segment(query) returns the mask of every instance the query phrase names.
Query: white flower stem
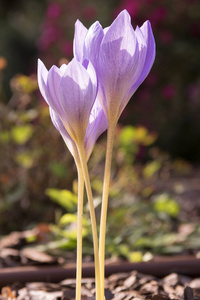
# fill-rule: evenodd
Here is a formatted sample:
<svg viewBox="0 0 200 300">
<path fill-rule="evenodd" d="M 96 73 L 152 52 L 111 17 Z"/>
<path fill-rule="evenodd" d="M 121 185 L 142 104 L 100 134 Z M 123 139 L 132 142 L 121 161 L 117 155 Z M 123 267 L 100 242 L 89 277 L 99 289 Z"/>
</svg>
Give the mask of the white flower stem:
<svg viewBox="0 0 200 300">
<path fill-rule="evenodd" d="M 96 221 L 95 211 L 93 201 L 93 197 L 92 192 L 89 175 L 86 160 L 84 147 L 80 144 L 78 145 L 77 146 L 78 150 L 82 168 L 87 194 L 89 205 L 90 210 L 90 214 L 92 229 L 93 240 L 94 250 L 95 271 L 96 287 L 96 300 L 103 300 L 103 295 L 101 295 L 101 291 L 100 270 L 99 260 L 98 243 L 98 239 Z"/>
<path fill-rule="evenodd" d="M 77 165 L 78 177 L 78 199 L 77 218 L 77 255 L 76 274 L 76 300 L 81 300 L 81 288 L 82 270 L 82 227 L 83 207 L 84 187 L 84 179 L 82 171 L 81 166 L 80 164 L 75 164 Z"/>
<path fill-rule="evenodd" d="M 104 293 L 104 289 L 105 269 L 105 248 L 106 228 L 107 215 L 108 199 L 109 192 L 110 178 L 111 166 L 113 149 L 114 137 L 116 125 L 116 123 L 112 124 L 109 125 L 108 126 L 107 141 L 106 158 L 104 176 L 103 188 L 102 205 L 101 211 L 100 232 L 99 252 L 100 264 L 100 269 L 101 285 L 102 293 Z"/>
</svg>

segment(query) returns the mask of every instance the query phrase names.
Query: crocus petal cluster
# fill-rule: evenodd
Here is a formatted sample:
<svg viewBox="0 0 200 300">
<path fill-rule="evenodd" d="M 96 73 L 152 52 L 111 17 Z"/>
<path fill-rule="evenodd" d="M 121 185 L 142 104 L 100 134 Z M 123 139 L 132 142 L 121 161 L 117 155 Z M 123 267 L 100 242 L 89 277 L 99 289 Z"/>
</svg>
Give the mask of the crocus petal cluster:
<svg viewBox="0 0 200 300">
<path fill-rule="evenodd" d="M 63 64 L 60 68 L 53 66 L 48 72 L 44 65 L 39 59 L 38 64 L 38 81 L 40 90 L 44 98 L 48 104 L 59 117 L 70 136 L 75 142 L 79 142 L 80 140 L 84 140 L 86 131 L 88 124 L 91 110 L 96 98 L 97 90 L 97 82 L 95 72 L 92 66 L 87 69 L 74 58 L 68 65 Z"/>
<path fill-rule="evenodd" d="M 68 65 L 63 65 L 59 68 L 54 66 L 48 71 L 40 59 L 38 62 L 38 82 L 41 93 L 43 97 L 49 106 L 51 119 L 55 127 L 59 131 L 71 153 L 77 162 L 79 162 L 79 157 L 77 148 L 77 144 L 81 139 L 84 143 L 85 147 L 86 159 L 89 159 L 95 143 L 100 134 L 107 129 L 107 120 L 104 112 L 99 102 L 96 98 L 97 92 L 97 82 L 96 73 L 91 63 L 85 60 L 85 67 L 74 58 Z"/>
<path fill-rule="evenodd" d="M 74 55 L 80 62 L 84 62 L 85 59 L 91 61 L 94 66 L 97 73 L 99 85 L 98 93 L 98 97 L 109 121 L 113 120 L 117 121 L 127 103 L 133 94 L 144 80 L 148 74 L 153 64 L 155 57 L 155 43 L 150 23 L 148 20 L 140 27 L 138 27 L 134 30 L 131 24 L 130 16 L 126 10 L 123 10 L 110 26 L 104 29 L 99 22 L 96 22 L 87 30 L 82 23 L 78 20 L 75 26 L 74 49 Z"/>
</svg>

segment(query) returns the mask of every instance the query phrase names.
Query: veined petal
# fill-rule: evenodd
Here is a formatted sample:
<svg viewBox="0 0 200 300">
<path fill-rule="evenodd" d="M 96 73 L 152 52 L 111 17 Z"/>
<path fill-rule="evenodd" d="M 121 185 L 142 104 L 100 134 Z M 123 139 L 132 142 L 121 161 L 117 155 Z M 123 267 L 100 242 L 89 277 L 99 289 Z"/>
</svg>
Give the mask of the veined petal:
<svg viewBox="0 0 200 300">
<path fill-rule="evenodd" d="M 63 69 L 60 69 L 54 65 L 51 68 L 49 71 L 47 79 L 47 86 L 51 97 L 49 100 L 49 104 L 54 111 L 61 117 L 63 117 L 63 112 L 62 107 L 59 100 L 59 87 L 63 72 Z M 65 71 L 67 68 L 64 67 Z"/>
<path fill-rule="evenodd" d="M 56 128 L 60 133 L 64 141 L 72 155 L 76 161 L 79 160 L 79 157 L 76 145 L 72 138 L 70 136 L 63 124 L 60 118 L 54 111 L 51 107 L 49 108 L 50 114 L 50 115 L 52 122 Z"/>
<path fill-rule="evenodd" d="M 60 74 L 61 76 L 65 73 L 67 66 L 66 64 L 62 64 L 60 68 Z"/>
<path fill-rule="evenodd" d="M 86 157 L 88 161 L 94 147 L 96 141 L 101 134 L 107 129 L 108 125 L 107 119 L 104 112 L 102 107 L 98 99 L 96 99 L 90 114 L 89 123 L 86 131 L 85 142 L 85 147 Z"/>
<path fill-rule="evenodd" d="M 101 89 L 106 97 L 106 99 L 100 95 L 100 100 L 102 105 L 107 114 L 113 113 L 119 115 L 119 108 L 121 101 L 126 93 L 130 88 L 132 84 L 133 77 L 137 70 L 138 64 L 139 54 L 139 50 L 137 38 L 133 29 L 130 21 L 130 17 L 127 11 L 122 11 L 119 15 L 111 25 L 106 32 L 101 44 L 99 55 L 99 59 L 98 72 Z"/>
<path fill-rule="evenodd" d="M 85 136 L 85 132 L 89 121 L 89 115 L 95 99 L 97 91 L 97 82 L 95 85 L 93 78 L 93 83 L 89 74 L 85 68 L 74 58 L 68 65 L 66 70 L 60 82 L 59 89 L 59 94 L 60 104 L 63 110 L 63 114 L 61 118 L 66 129 L 71 136 L 75 141 Z"/>
<path fill-rule="evenodd" d="M 104 35 L 103 29 L 101 25 L 97 20 L 96 22 L 92 24 L 92 25 L 87 32 L 85 39 L 83 51 L 84 53 L 83 55 L 84 59 L 90 60 L 94 65 L 97 57 L 99 53 L 99 49 L 102 39 Z"/>
<path fill-rule="evenodd" d="M 48 71 L 43 63 L 39 58 L 38 60 L 38 66 L 37 70 L 38 78 L 38 85 L 41 93 L 45 101 L 49 104 L 48 97 L 49 99 L 49 92 L 47 87 L 47 83 Z"/>
<path fill-rule="evenodd" d="M 149 73 L 151 69 L 155 59 L 155 54 L 156 50 L 155 41 L 151 27 L 151 25 L 149 21 L 146 21 L 140 28 L 146 42 L 147 47 L 147 51 L 144 65 L 140 75 L 138 79 L 133 85 L 131 89 L 131 93 L 133 94 L 137 89 L 141 83 L 142 83 Z"/>
<path fill-rule="evenodd" d="M 90 61 L 88 61 L 88 65 L 87 68 L 86 68 L 92 82 L 94 86 L 97 86 L 97 82 L 98 80 L 95 69 L 93 65 Z"/>
<path fill-rule="evenodd" d="M 75 32 L 73 44 L 74 56 L 78 61 L 82 61 L 83 59 L 83 49 L 85 37 L 87 33 L 88 30 L 87 29 L 78 19 L 75 24 Z"/>
<path fill-rule="evenodd" d="M 144 68 L 145 63 L 147 54 L 147 42 L 140 28 L 137 25 L 135 32 L 135 34 L 137 38 L 139 50 L 139 54 L 136 71 L 135 72 L 132 76 L 131 81 L 131 85 L 127 91 L 127 92 L 122 100 L 120 106 L 119 111 L 120 115 L 121 113 L 124 109 L 130 99 L 132 95 L 132 86 L 136 83 L 142 72 Z"/>
<path fill-rule="evenodd" d="M 143 69 L 145 63 L 147 52 L 147 44 L 144 36 L 142 32 L 138 26 L 137 25 L 135 32 L 138 41 L 139 51 L 139 56 L 137 69 L 135 75 L 133 79 L 133 82 L 137 80 Z"/>
</svg>

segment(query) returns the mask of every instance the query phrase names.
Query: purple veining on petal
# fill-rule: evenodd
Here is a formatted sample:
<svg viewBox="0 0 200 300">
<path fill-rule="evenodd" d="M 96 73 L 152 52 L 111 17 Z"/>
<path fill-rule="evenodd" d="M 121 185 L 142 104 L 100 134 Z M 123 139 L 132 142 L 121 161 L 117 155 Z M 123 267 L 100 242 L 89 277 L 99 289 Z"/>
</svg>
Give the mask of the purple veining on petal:
<svg viewBox="0 0 200 300">
<path fill-rule="evenodd" d="M 151 69 L 155 59 L 156 49 L 155 41 L 151 27 L 151 25 L 149 21 L 146 21 L 140 28 L 144 36 L 146 42 L 147 48 L 146 58 L 145 61 L 144 66 L 138 79 L 132 86 L 131 90 L 131 94 L 133 94 L 148 75 Z"/>
<path fill-rule="evenodd" d="M 96 96 L 97 88 L 97 84 L 94 78 L 91 79 L 89 74 L 82 64 L 74 59 L 68 64 L 66 71 L 62 77 L 59 88 L 59 97 L 61 106 L 62 106 L 64 117 L 61 117 L 64 124 L 69 133 L 75 140 L 81 138 L 85 137 L 85 132 L 88 124 L 90 112 L 92 108 Z"/>
<path fill-rule="evenodd" d="M 78 19 L 75 24 L 75 32 L 73 44 L 74 56 L 78 61 L 82 61 L 83 59 L 83 48 L 85 37 L 87 33 L 88 30 L 87 29 Z"/>
<path fill-rule="evenodd" d="M 101 89 L 104 93 L 106 97 L 103 98 L 100 94 L 100 100 L 107 114 L 112 114 L 117 118 L 119 114 L 119 109 L 121 102 L 125 95 L 132 85 L 132 79 L 137 70 L 138 66 L 139 52 L 139 48 L 137 38 L 133 29 L 130 22 L 130 17 L 126 11 L 123 11 L 115 20 L 107 30 L 105 35 L 102 41 L 99 53 L 99 59 L 97 73 L 99 77 L 99 82 L 101 86 Z"/>
<path fill-rule="evenodd" d="M 103 29 L 100 23 L 97 21 L 90 27 L 86 34 L 84 43 L 83 48 L 83 55 L 84 59 L 88 59 L 89 60 L 94 64 L 99 54 L 99 51 L 100 45 L 104 35 Z"/>
</svg>

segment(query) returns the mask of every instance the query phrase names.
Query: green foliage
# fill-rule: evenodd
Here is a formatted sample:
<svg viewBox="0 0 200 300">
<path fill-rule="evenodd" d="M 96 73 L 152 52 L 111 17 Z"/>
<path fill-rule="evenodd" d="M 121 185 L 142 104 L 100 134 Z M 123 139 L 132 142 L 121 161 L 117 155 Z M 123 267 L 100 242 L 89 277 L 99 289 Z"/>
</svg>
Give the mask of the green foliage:
<svg viewBox="0 0 200 300">
<path fill-rule="evenodd" d="M 67 190 L 61 190 L 53 188 L 48 188 L 45 193 L 49 196 L 50 199 L 58 204 L 64 208 L 68 211 L 73 211 L 77 208 L 76 207 L 78 201 L 77 196 L 72 193 L 71 191 Z"/>
<path fill-rule="evenodd" d="M 133 163 L 135 156 L 138 151 L 138 146 L 135 142 L 134 140 L 135 134 L 136 129 L 132 126 L 125 126 L 121 131 L 118 138 L 119 142 L 119 150 L 128 163 Z"/>
<path fill-rule="evenodd" d="M 33 133 L 33 129 L 32 125 L 28 124 L 27 125 L 21 126 L 17 126 L 13 127 L 11 131 L 11 135 L 15 143 L 21 145 L 25 143 L 31 138 Z"/>
<path fill-rule="evenodd" d="M 27 151 L 23 151 L 21 152 L 16 154 L 15 159 L 18 164 L 22 167 L 26 169 L 28 169 L 32 167 L 34 163 L 34 158 L 33 154 Z"/>
<path fill-rule="evenodd" d="M 51 224 L 50 227 L 51 232 L 53 235 L 55 241 L 51 241 L 45 244 L 47 245 L 43 246 L 42 246 L 44 251 L 61 250 L 74 250 L 76 249 L 77 241 L 77 214 L 68 213 L 61 216 L 61 217 L 56 224 Z M 82 229 L 82 233 L 83 241 L 92 234 L 91 233 L 90 223 L 87 219 L 83 217 Z M 88 246 L 92 249 L 92 243 Z"/>
<path fill-rule="evenodd" d="M 135 161 L 135 157 L 138 153 L 140 148 L 140 146 L 148 146 L 152 145 L 155 141 L 156 137 L 155 133 L 149 133 L 149 131 L 145 128 L 141 126 L 136 127 L 132 126 L 128 125 L 130 126 L 123 126 L 125 127 L 120 129 L 119 134 L 116 139 L 117 139 L 116 143 L 118 151 L 118 155 L 121 156 L 126 163 L 131 164 Z"/>
<path fill-rule="evenodd" d="M 67 168 L 60 163 L 56 161 L 52 162 L 50 162 L 49 165 L 49 169 L 53 174 L 59 178 L 64 178 L 66 176 L 67 172 Z"/>
<path fill-rule="evenodd" d="M 155 210 L 159 213 L 165 213 L 171 216 L 172 217 L 176 217 L 178 214 L 180 210 L 180 207 L 178 203 L 169 195 L 164 193 L 164 194 L 159 195 L 154 198 L 154 204 L 153 206 Z"/>
<path fill-rule="evenodd" d="M 133 252 L 128 252 L 127 256 L 129 261 L 132 262 L 139 262 L 143 261 L 143 253 L 139 251 L 131 251 Z"/>
<path fill-rule="evenodd" d="M 40 245 L 35 248 L 39 251 L 55 252 L 53 251 L 58 249 L 66 251 L 67 250 L 74 250 L 76 246 L 76 240 L 72 240 L 64 238 L 59 238 L 61 239 L 51 241 L 47 243 Z"/>
<path fill-rule="evenodd" d="M 132 145 L 133 141 L 134 141 L 134 137 L 136 129 L 132 126 L 127 126 L 123 128 L 120 133 L 119 137 L 119 141 L 122 147 L 124 146 L 124 147 Z"/>
<path fill-rule="evenodd" d="M 77 216 L 73 214 L 65 214 L 60 218 L 59 223 L 59 224 L 63 226 L 64 225 L 68 225 L 68 224 L 73 222 L 73 223 L 77 222 Z"/>
<path fill-rule="evenodd" d="M 144 177 L 149 178 L 151 178 L 161 167 L 161 166 L 160 162 L 159 162 L 155 160 L 155 161 L 150 162 L 144 167 L 143 171 Z"/>
<path fill-rule="evenodd" d="M 10 135 L 8 130 L 5 130 L 1 132 L 0 135 L 0 139 L 1 143 L 8 143 L 10 139 Z"/>
</svg>

